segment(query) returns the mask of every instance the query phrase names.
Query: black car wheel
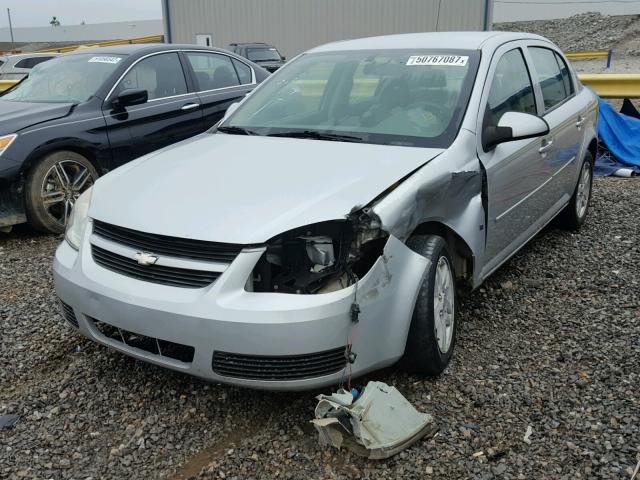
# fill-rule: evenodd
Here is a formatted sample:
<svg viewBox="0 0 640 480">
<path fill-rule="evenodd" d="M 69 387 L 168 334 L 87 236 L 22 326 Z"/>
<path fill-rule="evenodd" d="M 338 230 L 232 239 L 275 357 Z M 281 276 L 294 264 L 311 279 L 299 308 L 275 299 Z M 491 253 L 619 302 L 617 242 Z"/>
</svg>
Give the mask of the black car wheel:
<svg viewBox="0 0 640 480">
<path fill-rule="evenodd" d="M 407 242 L 407 246 L 431 262 L 418 294 L 407 340 L 403 362 L 408 369 L 419 374 L 433 376 L 441 374 L 450 361 L 455 346 L 457 329 L 457 296 L 453 263 L 449 254 L 447 243 L 442 237 L 433 235 L 414 235 Z"/>
<path fill-rule="evenodd" d="M 63 232 L 75 200 L 87 189 L 91 186 L 98 177 L 97 171 L 91 162 L 83 156 L 77 153 L 69 151 L 58 151 L 46 156 L 33 167 L 28 174 L 26 182 L 25 201 L 29 223 L 36 229 L 45 232 L 59 233 Z"/>
</svg>

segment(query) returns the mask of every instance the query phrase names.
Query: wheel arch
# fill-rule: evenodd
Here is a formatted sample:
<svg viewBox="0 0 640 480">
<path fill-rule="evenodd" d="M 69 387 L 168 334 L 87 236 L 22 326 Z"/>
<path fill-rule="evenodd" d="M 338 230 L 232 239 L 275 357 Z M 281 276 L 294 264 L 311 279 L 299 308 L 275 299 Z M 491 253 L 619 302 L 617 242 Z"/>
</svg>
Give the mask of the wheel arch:
<svg viewBox="0 0 640 480">
<path fill-rule="evenodd" d="M 76 141 L 59 142 L 42 144 L 34 149 L 28 156 L 22 166 L 21 173 L 24 176 L 41 160 L 48 155 L 61 151 L 70 151 L 81 155 L 89 160 L 100 176 L 104 173 L 98 161 L 98 155 L 94 146 L 86 142 L 75 140 Z"/>
<path fill-rule="evenodd" d="M 595 164 L 595 162 L 598 146 L 598 140 L 596 137 L 592 138 L 587 147 L 587 151 L 591 153 L 594 165 L 592 165 L 592 168 Z"/>
<path fill-rule="evenodd" d="M 452 228 L 448 225 L 440 221 L 434 220 L 429 220 L 421 223 L 414 229 L 411 235 L 438 235 L 445 239 L 449 247 L 449 252 L 452 258 L 457 281 L 460 285 L 470 289 L 473 288 L 474 268 L 474 253 L 468 242 Z"/>
</svg>

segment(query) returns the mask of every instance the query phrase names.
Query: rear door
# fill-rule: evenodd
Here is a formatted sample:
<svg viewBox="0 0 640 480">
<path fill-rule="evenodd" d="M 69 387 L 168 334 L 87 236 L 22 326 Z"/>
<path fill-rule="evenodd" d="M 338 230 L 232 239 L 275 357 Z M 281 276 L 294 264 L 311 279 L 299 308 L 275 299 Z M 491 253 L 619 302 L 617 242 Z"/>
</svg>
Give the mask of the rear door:
<svg viewBox="0 0 640 480">
<path fill-rule="evenodd" d="M 539 113 L 549 124 L 550 132 L 547 138 L 545 161 L 549 171 L 549 183 L 546 189 L 545 208 L 556 210 L 569 200 L 575 186 L 575 177 L 581 158 L 582 130 L 586 105 L 576 95 L 576 87 L 565 60 L 547 43 L 537 42 L 527 48 L 528 57 L 537 87 Z"/>
<path fill-rule="evenodd" d="M 121 164 L 148 153 L 198 134 L 203 130 L 203 121 L 199 96 L 189 86 L 178 52 L 161 52 L 144 57 L 133 64 L 117 83 L 105 103 L 105 114 L 108 135 L 115 162 Z M 122 110 L 113 109 L 110 101 L 125 89 L 146 89 L 149 97 L 147 103 L 128 107 Z"/>
<path fill-rule="evenodd" d="M 540 191 L 549 175 L 544 156 L 539 151 L 543 139 L 535 138 L 503 143 L 485 152 L 482 146 L 482 133 L 488 125 L 496 126 L 506 112 L 537 113 L 533 82 L 524 57 L 525 45 L 521 42 L 510 42 L 496 50 L 488 74 L 481 102 L 478 125 L 478 155 L 486 171 L 488 212 L 484 269 L 481 275 L 485 276 L 518 248 L 527 239 L 528 232 L 539 219 L 543 212 L 540 206 Z"/>
<path fill-rule="evenodd" d="M 228 55 L 204 51 L 185 51 L 186 62 L 192 72 L 200 101 L 204 122 L 204 130 L 209 128 L 222 119 L 229 105 L 241 99 L 255 87 L 255 73 L 250 66 Z"/>
</svg>

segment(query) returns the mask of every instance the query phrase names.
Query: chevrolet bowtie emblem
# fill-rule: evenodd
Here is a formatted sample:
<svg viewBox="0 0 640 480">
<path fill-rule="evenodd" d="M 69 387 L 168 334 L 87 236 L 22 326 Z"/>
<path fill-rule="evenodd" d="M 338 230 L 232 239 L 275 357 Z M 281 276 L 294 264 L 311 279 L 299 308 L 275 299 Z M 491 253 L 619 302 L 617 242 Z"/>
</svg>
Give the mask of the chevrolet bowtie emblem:
<svg viewBox="0 0 640 480">
<path fill-rule="evenodd" d="M 141 252 L 137 252 L 133 257 L 137 262 L 140 265 L 146 266 L 153 265 L 157 262 L 159 257 L 154 255 L 150 253 Z"/>
</svg>

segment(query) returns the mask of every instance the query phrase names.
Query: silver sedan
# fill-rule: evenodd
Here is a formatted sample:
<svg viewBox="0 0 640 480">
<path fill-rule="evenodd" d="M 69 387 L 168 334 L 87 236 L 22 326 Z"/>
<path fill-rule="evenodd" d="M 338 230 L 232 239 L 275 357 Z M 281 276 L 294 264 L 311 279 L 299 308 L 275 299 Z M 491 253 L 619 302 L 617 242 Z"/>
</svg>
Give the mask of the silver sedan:
<svg viewBox="0 0 640 480">
<path fill-rule="evenodd" d="M 344 41 L 315 48 L 291 61 L 229 111 L 221 123 L 202 135 L 143 157 L 106 175 L 78 199 L 63 242 L 56 252 L 54 267 L 56 289 L 67 321 L 94 341 L 148 362 L 215 381 L 266 389 L 303 389 L 334 384 L 402 360 L 406 368 L 423 375 L 441 374 L 452 358 L 458 325 L 457 291 L 474 289 L 556 216 L 565 228 L 579 229 L 588 214 L 596 141 L 597 102 L 593 93 L 582 86 L 561 51 L 544 37 L 519 33 L 474 32 L 413 34 Z"/>
</svg>

